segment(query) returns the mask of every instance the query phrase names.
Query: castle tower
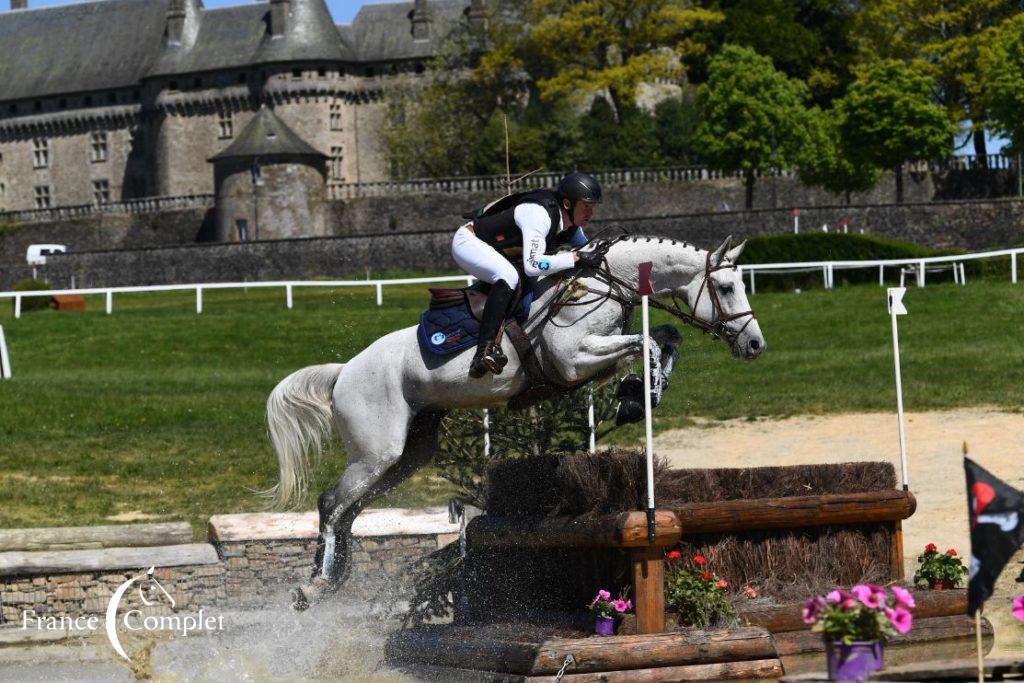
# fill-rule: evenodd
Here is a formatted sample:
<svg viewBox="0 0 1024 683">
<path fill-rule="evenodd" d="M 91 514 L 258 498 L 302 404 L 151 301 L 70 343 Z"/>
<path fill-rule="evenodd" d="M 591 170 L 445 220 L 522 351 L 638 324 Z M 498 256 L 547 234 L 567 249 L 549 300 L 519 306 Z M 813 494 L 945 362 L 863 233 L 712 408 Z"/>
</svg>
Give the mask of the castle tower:
<svg viewBox="0 0 1024 683">
<path fill-rule="evenodd" d="M 201 0 L 170 0 L 166 17 L 166 39 L 168 47 L 181 47 L 189 50 L 194 44 L 199 30 L 200 12 L 203 6 Z"/>
<path fill-rule="evenodd" d="M 288 30 L 288 16 L 290 12 L 290 0 L 270 0 L 271 9 L 269 27 L 269 32 L 272 38 L 278 38 L 284 36 Z"/>
<path fill-rule="evenodd" d="M 431 19 L 431 11 L 427 4 L 427 0 L 414 0 L 414 6 L 411 14 L 412 32 L 414 41 L 425 41 L 430 39 Z"/>
<path fill-rule="evenodd" d="M 19 10 L 23 10 L 28 8 L 28 0 L 11 0 L 10 4 L 10 8 L 12 11 Z"/>
</svg>

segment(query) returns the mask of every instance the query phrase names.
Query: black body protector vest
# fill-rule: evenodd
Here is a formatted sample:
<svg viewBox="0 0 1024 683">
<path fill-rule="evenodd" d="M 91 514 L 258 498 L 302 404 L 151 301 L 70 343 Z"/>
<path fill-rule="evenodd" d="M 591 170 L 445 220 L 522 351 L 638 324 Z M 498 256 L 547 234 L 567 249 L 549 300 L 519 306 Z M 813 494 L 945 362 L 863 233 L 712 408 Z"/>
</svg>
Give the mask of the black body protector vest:
<svg viewBox="0 0 1024 683">
<path fill-rule="evenodd" d="M 467 214 L 462 217 L 472 219 L 475 235 L 508 259 L 513 261 L 522 256 L 523 250 L 522 232 L 515 222 L 514 215 L 515 208 L 522 204 L 533 203 L 542 206 L 547 212 L 550 219 L 550 225 L 546 239 L 547 253 L 551 253 L 570 240 L 576 230 L 570 229 L 559 232 L 560 222 L 559 202 L 556 195 L 553 191 L 541 189 L 513 194 Z"/>
</svg>

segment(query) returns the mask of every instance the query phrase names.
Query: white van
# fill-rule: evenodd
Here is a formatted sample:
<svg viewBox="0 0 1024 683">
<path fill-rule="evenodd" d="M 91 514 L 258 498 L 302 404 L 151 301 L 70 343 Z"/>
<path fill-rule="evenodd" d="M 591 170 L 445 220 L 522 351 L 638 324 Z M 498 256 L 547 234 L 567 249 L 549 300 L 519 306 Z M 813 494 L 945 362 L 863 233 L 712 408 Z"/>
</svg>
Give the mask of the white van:
<svg viewBox="0 0 1024 683">
<path fill-rule="evenodd" d="M 28 247 L 26 256 L 28 265 L 33 266 L 40 266 L 46 264 L 46 256 L 58 253 L 66 253 L 68 248 L 64 245 L 54 244 L 33 244 Z"/>
</svg>

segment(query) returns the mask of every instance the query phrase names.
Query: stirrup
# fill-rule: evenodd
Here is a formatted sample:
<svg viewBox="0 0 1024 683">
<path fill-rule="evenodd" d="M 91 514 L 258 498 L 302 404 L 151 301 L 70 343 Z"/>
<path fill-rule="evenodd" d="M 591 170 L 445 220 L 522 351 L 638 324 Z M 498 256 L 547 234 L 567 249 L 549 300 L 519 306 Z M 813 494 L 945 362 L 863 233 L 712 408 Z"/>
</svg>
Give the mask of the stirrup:
<svg viewBox="0 0 1024 683">
<path fill-rule="evenodd" d="M 481 378 L 488 372 L 497 375 L 501 374 L 508 361 L 500 346 L 492 342 L 478 350 L 471 363 L 469 373 L 472 378 Z"/>
</svg>

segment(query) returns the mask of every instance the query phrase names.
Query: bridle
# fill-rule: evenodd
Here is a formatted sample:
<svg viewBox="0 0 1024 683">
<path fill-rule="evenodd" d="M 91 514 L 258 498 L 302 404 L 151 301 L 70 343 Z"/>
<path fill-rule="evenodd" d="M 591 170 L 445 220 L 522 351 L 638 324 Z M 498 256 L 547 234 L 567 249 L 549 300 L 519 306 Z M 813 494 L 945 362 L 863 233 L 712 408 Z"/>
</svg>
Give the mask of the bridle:
<svg viewBox="0 0 1024 683">
<path fill-rule="evenodd" d="M 713 266 L 711 260 L 712 252 L 708 251 L 706 258 L 703 279 L 693 302 L 699 302 L 702 293 L 706 287 L 712 306 L 712 321 L 705 321 L 684 310 L 674 294 L 671 295 L 672 303 L 668 304 L 653 296 L 649 298 L 649 305 L 666 312 L 685 323 L 728 344 L 730 349 L 734 349 L 739 337 L 756 317 L 752 310 L 729 314 L 725 313 L 716 289 L 712 284 L 712 274 L 720 270 L 728 269 L 737 270 L 737 264 L 724 262 Z M 597 269 L 596 278 L 609 286 L 608 291 L 601 291 L 586 287 L 589 292 L 599 297 L 585 301 L 565 302 L 560 305 L 585 305 L 595 303 L 602 299 L 613 299 L 628 309 L 632 309 L 641 294 L 637 287 L 611 273 L 607 263 L 606 254 L 615 243 L 624 239 L 626 234 L 609 239 L 592 240 L 596 243 L 595 250 L 602 255 L 601 264 Z M 730 327 L 728 323 L 746 317 L 746 321 L 737 329 Z M 630 296 L 623 296 L 621 290 L 628 292 Z"/>
</svg>

